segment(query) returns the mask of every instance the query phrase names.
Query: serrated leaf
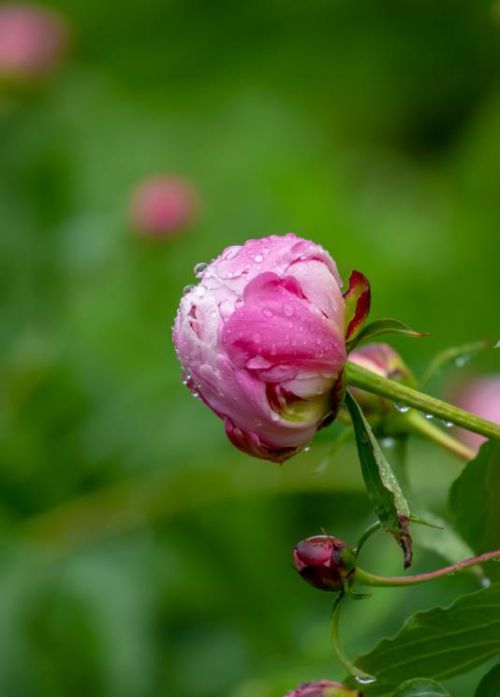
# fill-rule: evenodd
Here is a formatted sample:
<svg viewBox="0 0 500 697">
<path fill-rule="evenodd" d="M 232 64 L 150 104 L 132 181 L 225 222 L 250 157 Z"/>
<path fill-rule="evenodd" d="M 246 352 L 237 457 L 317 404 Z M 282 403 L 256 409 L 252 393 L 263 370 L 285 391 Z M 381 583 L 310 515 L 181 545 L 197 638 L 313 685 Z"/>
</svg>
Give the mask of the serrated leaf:
<svg viewBox="0 0 500 697">
<path fill-rule="evenodd" d="M 453 604 L 445 608 L 439 607 L 415 614 L 407 620 L 395 637 L 382 640 L 374 650 L 356 661 L 356 666 L 378 678 L 375 684 L 365 687 L 366 697 L 392 697 L 393 692 L 401 682 L 412 676 L 424 675 L 430 679 L 443 680 L 469 671 L 500 653 L 500 584 L 494 584 L 488 588 L 459 597 Z"/>
<path fill-rule="evenodd" d="M 500 697 L 500 663 L 491 669 L 482 679 L 477 688 L 474 697 Z"/>
<path fill-rule="evenodd" d="M 398 481 L 361 409 L 351 393 L 347 390 L 345 402 L 351 417 L 363 476 L 369 497 L 378 518 L 385 529 L 393 535 L 403 550 L 405 569 L 411 565 L 412 557 L 412 542 L 410 532 L 410 510 Z"/>
<path fill-rule="evenodd" d="M 367 278 L 361 273 L 357 271 L 353 271 L 350 276 L 348 290 L 343 294 L 345 305 L 345 335 L 346 341 L 352 340 L 361 330 L 369 314 L 371 303 L 371 293 L 370 284 Z"/>
<path fill-rule="evenodd" d="M 448 502 L 450 513 L 456 530 L 475 552 L 480 553 L 500 547 L 500 443 L 488 442 L 483 444 L 477 456 L 468 463 L 461 474 L 451 487 Z M 500 570 L 494 564 L 488 569 L 495 578 L 500 578 Z"/>
<path fill-rule="evenodd" d="M 371 340 L 376 336 L 387 333 L 397 334 L 407 336 L 411 338 L 420 338 L 428 335 L 424 332 L 418 332 L 412 329 L 402 322 L 395 319 L 387 318 L 374 321 L 367 325 L 356 334 L 348 343 L 348 349 L 350 350 L 364 341 Z"/>
<path fill-rule="evenodd" d="M 440 684 L 433 680 L 425 678 L 417 678 L 406 681 L 399 686 L 394 694 L 394 697 L 450 697 L 449 692 Z"/>
</svg>

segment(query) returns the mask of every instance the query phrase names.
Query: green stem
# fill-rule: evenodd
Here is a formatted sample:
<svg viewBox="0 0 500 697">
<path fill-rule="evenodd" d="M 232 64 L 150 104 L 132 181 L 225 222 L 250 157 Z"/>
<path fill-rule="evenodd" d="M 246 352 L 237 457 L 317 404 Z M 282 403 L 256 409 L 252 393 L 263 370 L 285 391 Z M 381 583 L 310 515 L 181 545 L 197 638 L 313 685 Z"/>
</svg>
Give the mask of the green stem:
<svg viewBox="0 0 500 697">
<path fill-rule="evenodd" d="M 477 452 L 468 447 L 429 421 L 418 412 L 410 410 L 402 419 L 411 432 L 420 435 L 441 446 L 453 454 L 468 462 L 476 456 Z"/>
<path fill-rule="evenodd" d="M 451 575 L 461 570 L 493 560 L 500 560 L 500 549 L 498 549 L 478 556 L 469 558 L 434 571 L 425 573 L 399 577 L 388 577 L 376 575 L 366 571 L 358 567 L 355 572 L 354 580 L 367 585 L 389 587 L 414 585 L 428 582 L 444 576 Z"/>
<path fill-rule="evenodd" d="M 466 429 L 495 440 L 500 440 L 500 426 L 470 413 L 397 382 L 390 380 L 363 368 L 355 363 L 348 361 L 346 365 L 346 378 L 348 384 L 387 398 L 400 404 L 415 408 L 420 411 L 432 415 Z"/>
<path fill-rule="evenodd" d="M 368 684 L 375 681 L 374 677 L 366 673 L 353 664 L 345 654 L 342 649 L 340 642 L 339 631 L 340 609 L 343 601 L 345 597 L 342 591 L 336 598 L 331 619 L 331 640 L 334 651 L 339 661 L 348 672 L 352 676 L 359 682 L 363 684 Z"/>
</svg>

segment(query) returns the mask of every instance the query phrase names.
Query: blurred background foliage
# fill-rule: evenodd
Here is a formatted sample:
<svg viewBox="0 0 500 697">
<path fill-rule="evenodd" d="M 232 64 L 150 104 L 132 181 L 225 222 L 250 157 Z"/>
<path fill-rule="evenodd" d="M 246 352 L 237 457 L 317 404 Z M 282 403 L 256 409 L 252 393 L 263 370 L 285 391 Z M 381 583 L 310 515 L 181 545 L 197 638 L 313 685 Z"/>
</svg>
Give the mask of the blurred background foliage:
<svg viewBox="0 0 500 697">
<path fill-rule="evenodd" d="M 278 697 L 302 680 L 344 675 L 331 653 L 327 632 L 331 599 L 305 586 L 290 568 L 290 550 L 297 540 L 323 528 L 352 542 L 372 519 L 350 443 L 329 459 L 328 447 L 337 426 L 319 436 L 311 451 L 280 467 L 240 455 L 226 442 L 220 422 L 183 388 L 169 332 L 183 286 L 194 281 L 193 266 L 250 237 L 293 231 L 327 246 L 345 278 L 354 267 L 368 275 L 373 287 L 373 317 L 393 316 L 432 334 L 428 339 L 394 341 L 417 374 L 441 348 L 482 338 L 498 340 L 500 180 L 500 32 L 498 8 L 482 0 L 421 0 L 417 2 L 320 0 L 310 3 L 270 0 L 230 5 L 220 0 L 123 0 L 118 5 L 90 0 L 63 0 L 51 4 L 71 26 L 71 51 L 55 72 L 32 88 L 3 85 L 0 100 L 0 360 L 2 369 L 0 503 L 0 692 L 11 697 L 159 697 Z M 377 591 L 373 600 L 348 606 L 343 622 L 347 652 L 355 656 L 398 627 L 411 610 L 450 600 L 478 584 L 473 576 L 443 580 L 428 588 Z M 128 209 L 131 192 L 144 178 L 162 172 L 181 174 L 198 189 L 202 207 L 198 221 L 176 237 L 152 242 L 130 229 Z M 418 442 L 409 449 L 411 474 L 417 499 L 442 515 L 448 483 L 457 475 L 460 463 Z M 431 386 L 437 395 L 470 373 L 498 371 L 498 353 L 488 350 L 464 368 L 454 368 Z M 400 558 L 390 541 L 381 537 L 366 553 L 366 566 L 380 572 L 399 572 Z M 449 682 L 454 697 L 470 697 L 476 675 Z M 434 553 L 417 550 L 417 569 L 442 563 Z"/>
</svg>

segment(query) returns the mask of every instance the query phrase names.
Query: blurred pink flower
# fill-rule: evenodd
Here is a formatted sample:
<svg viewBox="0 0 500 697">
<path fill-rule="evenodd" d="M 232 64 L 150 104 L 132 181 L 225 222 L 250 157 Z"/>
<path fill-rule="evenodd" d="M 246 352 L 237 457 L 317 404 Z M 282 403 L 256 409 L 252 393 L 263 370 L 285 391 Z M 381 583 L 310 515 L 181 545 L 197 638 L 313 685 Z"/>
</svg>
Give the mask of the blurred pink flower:
<svg viewBox="0 0 500 697">
<path fill-rule="evenodd" d="M 489 420 L 500 425 L 500 375 L 491 375 L 472 380 L 462 386 L 452 399 L 456 405 L 481 417 Z M 466 444 L 475 449 L 479 449 L 480 445 L 486 440 L 484 437 L 466 430 L 457 428 L 456 431 L 458 437 Z"/>
<path fill-rule="evenodd" d="M 187 384 L 224 422 L 227 436 L 236 447 L 253 456 L 280 462 L 293 455 L 307 444 L 318 429 L 332 419 L 338 407 L 336 389 L 340 389 L 342 372 L 346 358 L 344 331 L 344 301 L 337 269 L 329 254 L 319 245 L 290 234 L 246 241 L 245 245 L 230 247 L 198 274 L 203 280 L 183 295 L 175 322 L 173 336 L 178 356 L 183 366 Z"/>
<path fill-rule="evenodd" d="M 349 689 L 337 682 L 328 680 L 319 680 L 321 681 L 310 682 L 302 684 L 294 690 L 286 694 L 285 697 L 362 697 L 361 693 Z"/>
<path fill-rule="evenodd" d="M 25 4 L 7 4 L 0 7 L 0 76 L 11 78 L 25 78 L 35 77 L 47 73 L 56 65 L 66 46 L 68 38 L 68 33 L 66 24 L 62 18 L 54 12 L 41 6 Z"/>
<path fill-rule="evenodd" d="M 177 176 L 159 175 L 146 180 L 138 186 L 132 195 L 130 211 L 130 216 L 132 224 L 136 230 L 152 237 L 168 236 L 189 226 L 195 218 L 198 211 L 198 198 L 193 186 L 187 181 Z"/>
</svg>

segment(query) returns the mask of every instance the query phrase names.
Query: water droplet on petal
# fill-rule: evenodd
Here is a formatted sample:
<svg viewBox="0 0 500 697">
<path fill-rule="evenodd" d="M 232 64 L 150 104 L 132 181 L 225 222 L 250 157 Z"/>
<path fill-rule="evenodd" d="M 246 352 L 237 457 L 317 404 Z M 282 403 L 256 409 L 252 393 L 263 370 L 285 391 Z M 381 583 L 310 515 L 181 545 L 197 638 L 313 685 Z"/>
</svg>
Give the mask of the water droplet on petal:
<svg viewBox="0 0 500 697">
<path fill-rule="evenodd" d="M 226 261 L 234 259 L 239 253 L 242 248 L 241 246 L 235 245 L 235 246 L 228 247 L 224 253 L 222 258 Z"/>
<path fill-rule="evenodd" d="M 262 262 L 264 258 L 261 254 L 258 254 L 254 256 L 254 260 L 256 263 L 260 263 Z"/>
<path fill-rule="evenodd" d="M 265 317 L 269 318 L 273 316 L 273 313 L 271 309 L 266 307 L 265 309 L 264 307 L 263 313 Z"/>
<path fill-rule="evenodd" d="M 287 317 L 292 317 L 294 313 L 293 308 L 290 304 L 286 303 L 284 303 L 283 308 L 284 315 Z"/>
<path fill-rule="evenodd" d="M 201 278 L 204 274 L 207 268 L 208 268 L 208 264 L 204 262 L 200 262 L 195 265 L 194 270 L 194 274 L 199 278 Z"/>
<path fill-rule="evenodd" d="M 206 292 L 206 287 L 202 285 L 198 285 L 195 290 L 195 294 L 200 298 L 204 296 Z"/>
<path fill-rule="evenodd" d="M 190 284 L 188 285 L 187 285 L 183 288 L 182 295 L 185 295 L 191 292 L 195 287 L 195 285 L 194 284 Z"/>
</svg>

